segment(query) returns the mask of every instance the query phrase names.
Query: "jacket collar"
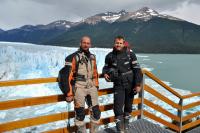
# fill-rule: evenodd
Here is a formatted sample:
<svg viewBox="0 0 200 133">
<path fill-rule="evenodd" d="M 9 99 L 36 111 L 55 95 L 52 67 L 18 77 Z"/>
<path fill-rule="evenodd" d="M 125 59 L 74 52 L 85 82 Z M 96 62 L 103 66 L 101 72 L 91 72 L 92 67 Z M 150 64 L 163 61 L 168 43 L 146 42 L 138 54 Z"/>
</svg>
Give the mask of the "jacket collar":
<svg viewBox="0 0 200 133">
<path fill-rule="evenodd" d="M 86 51 L 84 50 L 80 47 L 78 50 L 79 53 L 84 53 L 85 56 L 89 58 L 91 54 L 89 50 L 89 49 Z"/>
</svg>

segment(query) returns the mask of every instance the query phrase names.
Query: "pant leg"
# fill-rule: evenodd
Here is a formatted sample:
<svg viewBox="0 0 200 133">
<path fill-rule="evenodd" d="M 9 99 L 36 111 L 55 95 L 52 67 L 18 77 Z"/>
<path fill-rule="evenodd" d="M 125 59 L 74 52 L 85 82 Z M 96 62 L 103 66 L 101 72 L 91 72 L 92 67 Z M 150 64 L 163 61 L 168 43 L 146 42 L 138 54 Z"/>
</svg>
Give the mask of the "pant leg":
<svg viewBox="0 0 200 133">
<path fill-rule="evenodd" d="M 118 85 L 114 85 L 114 109 L 115 119 L 116 127 L 117 131 L 122 132 L 120 131 L 124 131 L 124 118 L 123 120 L 124 109 L 125 95 L 125 91 L 123 87 L 124 86 Z"/>
<path fill-rule="evenodd" d="M 132 111 L 132 106 L 133 98 L 132 94 L 133 96 L 132 92 L 132 88 L 130 87 L 129 87 L 125 89 L 125 99 L 124 103 L 125 101 L 124 105 L 125 103 L 124 110 L 124 116 L 128 116 Z"/>
<path fill-rule="evenodd" d="M 91 121 L 95 123 L 98 123 L 100 118 L 101 114 L 99 107 L 98 96 L 98 91 L 96 87 L 94 86 L 92 86 L 92 87 L 88 89 L 88 93 L 87 94 L 91 96 L 91 104 L 90 108 L 92 116 L 91 117 Z"/>
<path fill-rule="evenodd" d="M 82 87 L 82 89 L 80 86 L 76 88 L 74 99 L 74 103 L 75 117 L 75 125 L 80 126 L 84 125 L 85 123 L 84 124 L 85 112 L 85 99 L 86 93 L 85 88 Z"/>
<path fill-rule="evenodd" d="M 99 104 L 98 99 L 98 91 L 96 87 L 94 86 L 90 87 L 92 88 L 87 89 L 87 94 L 91 96 L 91 102 L 92 106 L 98 105 Z"/>
<path fill-rule="evenodd" d="M 124 110 L 125 95 L 125 91 L 123 87 L 124 86 L 119 85 L 115 85 L 114 88 L 114 113 L 116 118 L 119 117 L 123 116 L 124 112 L 123 110 Z"/>
</svg>

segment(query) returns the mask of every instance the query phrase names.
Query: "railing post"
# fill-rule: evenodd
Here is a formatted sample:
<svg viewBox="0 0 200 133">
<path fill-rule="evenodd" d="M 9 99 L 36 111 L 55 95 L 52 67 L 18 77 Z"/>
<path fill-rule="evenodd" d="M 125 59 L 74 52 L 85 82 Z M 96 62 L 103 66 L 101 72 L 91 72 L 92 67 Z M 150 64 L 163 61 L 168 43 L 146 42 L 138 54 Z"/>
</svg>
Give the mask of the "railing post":
<svg viewBox="0 0 200 133">
<path fill-rule="evenodd" d="M 140 91 L 138 96 L 141 100 L 141 103 L 138 104 L 138 110 L 141 110 L 141 113 L 138 117 L 138 119 L 142 119 L 143 117 L 143 111 L 144 97 L 144 86 L 145 82 L 144 73 L 143 75 L 142 86 L 141 91 Z"/>
<path fill-rule="evenodd" d="M 179 104 L 181 107 L 181 109 L 178 109 L 178 116 L 180 120 L 179 124 L 178 122 L 179 129 L 179 133 L 183 132 L 182 131 L 182 124 L 183 110 L 182 111 L 183 104 L 183 100 L 184 99 L 180 98 Z"/>
</svg>

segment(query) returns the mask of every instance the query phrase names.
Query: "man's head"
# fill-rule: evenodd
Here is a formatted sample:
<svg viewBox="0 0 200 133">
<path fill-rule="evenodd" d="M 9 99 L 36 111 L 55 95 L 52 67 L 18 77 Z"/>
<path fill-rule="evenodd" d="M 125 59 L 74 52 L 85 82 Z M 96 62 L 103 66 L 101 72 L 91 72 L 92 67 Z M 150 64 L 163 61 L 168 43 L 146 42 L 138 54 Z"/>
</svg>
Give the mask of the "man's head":
<svg viewBox="0 0 200 133">
<path fill-rule="evenodd" d="M 125 40 L 123 36 L 116 36 L 114 40 L 114 48 L 119 51 L 123 49 L 125 47 L 124 42 L 125 44 Z"/>
<path fill-rule="evenodd" d="M 80 43 L 80 47 L 83 49 L 81 50 L 88 51 L 91 46 L 91 40 L 89 36 L 83 36 L 81 39 Z"/>
</svg>

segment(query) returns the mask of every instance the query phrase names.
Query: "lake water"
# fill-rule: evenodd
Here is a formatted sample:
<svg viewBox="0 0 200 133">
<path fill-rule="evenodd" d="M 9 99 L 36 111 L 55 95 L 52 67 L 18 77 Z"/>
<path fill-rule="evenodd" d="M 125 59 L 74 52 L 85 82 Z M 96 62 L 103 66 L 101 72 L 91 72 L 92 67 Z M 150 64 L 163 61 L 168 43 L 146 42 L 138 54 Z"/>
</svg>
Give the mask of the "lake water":
<svg viewBox="0 0 200 133">
<path fill-rule="evenodd" d="M 199 54 L 137 54 L 139 55 L 138 60 L 139 60 L 141 65 L 150 68 L 152 68 L 152 73 L 164 81 L 167 81 L 171 83 L 173 88 L 178 88 L 193 91 L 191 92 L 196 92 L 200 91 L 200 56 Z"/>
</svg>

